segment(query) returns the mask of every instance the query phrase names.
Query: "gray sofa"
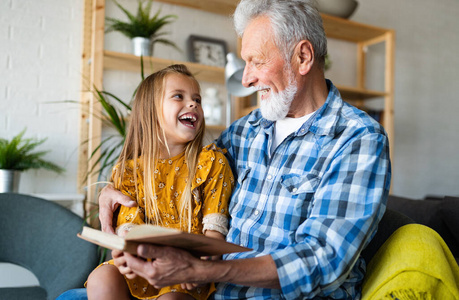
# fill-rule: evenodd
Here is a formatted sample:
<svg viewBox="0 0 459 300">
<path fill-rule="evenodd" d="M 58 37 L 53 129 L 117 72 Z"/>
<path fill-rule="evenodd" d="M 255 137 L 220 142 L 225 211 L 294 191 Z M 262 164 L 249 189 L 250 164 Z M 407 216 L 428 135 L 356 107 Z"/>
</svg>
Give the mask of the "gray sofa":
<svg viewBox="0 0 459 300">
<path fill-rule="evenodd" d="M 459 197 L 426 197 L 426 199 L 418 200 L 390 195 L 388 199 L 386 212 L 378 227 L 378 230 L 369 245 L 362 251 L 362 255 L 366 262 L 368 264 L 377 251 L 392 234 L 399 228 L 405 225 L 414 223 L 424 225 L 429 227 L 436 231 L 444 240 L 459 264 Z"/>
<path fill-rule="evenodd" d="M 7 262 L 22 266 L 32 272 L 38 278 L 39 286 L 12 288 L 0 288 L 0 299 L 16 300 L 29 300 L 54 299 L 63 292 L 70 289 L 81 287 L 91 271 L 98 263 L 98 250 L 97 246 L 79 239 L 76 235 L 84 224 L 84 220 L 64 207 L 46 200 L 25 195 L 17 194 L 0 193 L 0 210 L 2 215 L 0 219 L 0 262 Z"/>
<path fill-rule="evenodd" d="M 433 229 L 441 236 L 448 246 L 456 260 L 459 261 L 459 197 L 427 197 L 421 200 L 417 200 L 401 197 L 393 196 L 389 196 L 387 208 L 401 213 L 410 218 L 415 222 L 429 227 Z"/>
<path fill-rule="evenodd" d="M 17 194 L 0 194 L 0 210 L 2 214 L 0 221 L 0 227 L 2 231 L 0 235 L 0 262 L 10 262 L 28 268 L 39 280 L 41 286 L 20 288 L 0 288 L 0 299 L 19 300 L 27 300 L 54 299 L 63 292 L 73 288 L 82 287 L 88 275 L 98 262 L 98 254 L 97 247 L 76 237 L 84 222 L 81 218 L 64 208 L 54 203 L 38 198 Z M 454 256 L 459 260 L 459 221 L 457 217 L 459 210 L 459 198 L 446 197 L 441 199 L 414 200 L 395 196 L 389 196 L 387 210 L 372 241 L 361 254 L 368 264 L 377 251 L 395 230 L 406 224 L 417 223 L 429 226 L 441 235 L 451 250 Z"/>
</svg>

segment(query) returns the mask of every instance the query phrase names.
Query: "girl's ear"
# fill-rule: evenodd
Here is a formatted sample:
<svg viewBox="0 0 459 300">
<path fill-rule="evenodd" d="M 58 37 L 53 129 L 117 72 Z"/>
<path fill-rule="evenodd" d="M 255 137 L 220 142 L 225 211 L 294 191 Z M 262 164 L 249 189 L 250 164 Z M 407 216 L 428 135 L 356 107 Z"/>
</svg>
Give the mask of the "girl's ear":
<svg viewBox="0 0 459 300">
<path fill-rule="evenodd" d="M 297 45 L 295 49 L 295 57 L 298 64 L 298 70 L 301 75 L 304 75 L 308 73 L 312 67 L 314 62 L 314 50 L 311 43 L 307 40 L 301 40 Z"/>
</svg>

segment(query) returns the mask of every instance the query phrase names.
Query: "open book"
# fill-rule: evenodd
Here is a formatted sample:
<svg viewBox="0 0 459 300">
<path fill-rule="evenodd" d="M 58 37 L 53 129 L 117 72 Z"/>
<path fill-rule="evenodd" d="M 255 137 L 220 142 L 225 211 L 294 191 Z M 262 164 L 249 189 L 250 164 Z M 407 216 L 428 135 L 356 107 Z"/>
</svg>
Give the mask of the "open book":
<svg viewBox="0 0 459 300">
<path fill-rule="evenodd" d="M 90 227 L 83 227 L 81 234 L 78 234 L 78 237 L 108 249 L 125 251 L 133 254 L 137 253 L 136 249 L 139 244 L 147 243 L 184 249 L 196 256 L 205 256 L 220 255 L 228 253 L 250 251 L 251 249 L 227 242 L 224 240 L 213 238 L 201 235 L 184 232 L 176 229 L 168 228 L 152 225 L 139 225 L 134 227 L 128 232 L 124 238 L 114 234 L 106 233 Z"/>
</svg>

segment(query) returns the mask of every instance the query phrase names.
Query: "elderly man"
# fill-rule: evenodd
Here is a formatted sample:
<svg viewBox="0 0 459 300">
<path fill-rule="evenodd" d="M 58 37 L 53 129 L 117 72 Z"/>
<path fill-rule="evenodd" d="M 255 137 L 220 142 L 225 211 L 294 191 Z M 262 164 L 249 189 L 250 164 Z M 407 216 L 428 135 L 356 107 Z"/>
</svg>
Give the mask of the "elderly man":
<svg viewBox="0 0 459 300">
<path fill-rule="evenodd" d="M 324 58 L 327 52 L 327 44 L 320 15 L 308 0 L 242 0 L 236 10 L 234 17 L 235 28 L 242 39 L 241 57 L 246 61 L 243 79 L 243 85 L 255 87 L 261 95 L 261 107 L 232 124 L 217 140 L 217 145 L 228 150 L 227 156 L 238 181 L 230 203 L 231 221 L 227 240 L 253 249 L 253 251 L 226 255 L 222 261 L 202 261 L 181 250 L 147 245 L 138 246 L 138 257 L 117 251 L 112 252 L 120 272 L 128 277 L 141 276 L 157 287 L 180 283 L 195 283 L 218 282 L 215 299 L 353 299 L 358 298 L 366 266 L 359 253 L 370 241 L 384 212 L 390 184 L 390 166 L 388 140 L 383 128 L 363 112 L 345 103 L 334 85 L 324 78 Z M 133 205 L 112 187 L 106 187 L 100 198 L 101 223 L 106 231 L 110 231 L 112 212 L 119 205 Z M 153 258 L 149 262 L 142 258 Z"/>
</svg>

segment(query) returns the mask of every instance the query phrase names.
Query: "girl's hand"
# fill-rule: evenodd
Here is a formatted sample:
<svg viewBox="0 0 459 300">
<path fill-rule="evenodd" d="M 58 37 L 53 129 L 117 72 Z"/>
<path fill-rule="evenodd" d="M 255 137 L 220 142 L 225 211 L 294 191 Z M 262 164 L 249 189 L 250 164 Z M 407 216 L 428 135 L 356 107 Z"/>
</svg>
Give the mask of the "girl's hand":
<svg viewBox="0 0 459 300">
<path fill-rule="evenodd" d="M 136 226 L 138 226 L 137 224 L 129 223 L 125 223 L 116 228 L 116 233 L 117 235 L 124 238 L 130 230 Z"/>
<path fill-rule="evenodd" d="M 129 279 L 133 279 L 138 276 L 127 266 L 125 257 L 123 252 L 118 250 L 113 250 L 112 253 L 112 258 L 113 256 L 115 266 L 116 266 L 121 274 L 126 276 Z"/>
<path fill-rule="evenodd" d="M 205 236 L 217 239 L 225 240 L 225 236 L 220 233 L 220 232 L 212 230 L 206 230 L 204 234 Z M 200 258 L 203 260 L 221 260 L 222 257 L 218 255 L 219 256 L 204 256 Z"/>
<path fill-rule="evenodd" d="M 202 256 L 201 259 L 204 260 L 221 260 L 222 256 L 218 255 L 214 255 L 216 256 Z"/>
<path fill-rule="evenodd" d="M 189 290 L 193 290 L 200 285 L 198 284 L 186 283 L 182 283 L 181 286 L 182 289 Z"/>
</svg>

